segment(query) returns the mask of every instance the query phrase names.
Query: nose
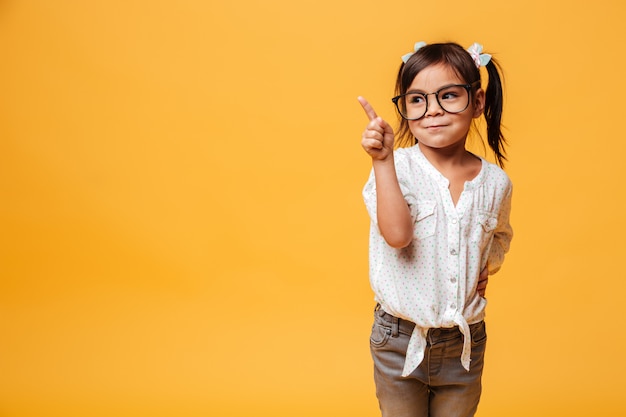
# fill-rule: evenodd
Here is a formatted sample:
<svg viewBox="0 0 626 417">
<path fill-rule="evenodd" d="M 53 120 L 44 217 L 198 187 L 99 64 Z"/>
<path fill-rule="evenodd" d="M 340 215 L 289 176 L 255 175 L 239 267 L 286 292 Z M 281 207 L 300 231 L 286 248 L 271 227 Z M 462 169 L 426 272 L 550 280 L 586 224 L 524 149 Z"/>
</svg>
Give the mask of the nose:
<svg viewBox="0 0 626 417">
<path fill-rule="evenodd" d="M 426 111 L 423 117 L 439 115 L 445 113 L 444 109 L 440 106 L 438 99 L 438 93 L 431 93 L 424 95 L 426 96 L 427 106 Z M 428 97 L 433 96 L 435 97 Z"/>
</svg>

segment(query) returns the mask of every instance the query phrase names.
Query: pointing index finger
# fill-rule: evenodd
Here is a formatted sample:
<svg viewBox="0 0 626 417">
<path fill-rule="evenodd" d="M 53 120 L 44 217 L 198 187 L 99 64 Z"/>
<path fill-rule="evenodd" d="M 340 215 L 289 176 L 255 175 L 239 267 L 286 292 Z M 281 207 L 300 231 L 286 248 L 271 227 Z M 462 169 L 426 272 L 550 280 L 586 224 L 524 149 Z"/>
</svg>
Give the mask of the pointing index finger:
<svg viewBox="0 0 626 417">
<path fill-rule="evenodd" d="M 366 99 L 360 96 L 359 95 L 358 100 L 365 112 L 367 116 L 370 121 L 375 119 L 377 116 L 376 112 Z"/>
</svg>

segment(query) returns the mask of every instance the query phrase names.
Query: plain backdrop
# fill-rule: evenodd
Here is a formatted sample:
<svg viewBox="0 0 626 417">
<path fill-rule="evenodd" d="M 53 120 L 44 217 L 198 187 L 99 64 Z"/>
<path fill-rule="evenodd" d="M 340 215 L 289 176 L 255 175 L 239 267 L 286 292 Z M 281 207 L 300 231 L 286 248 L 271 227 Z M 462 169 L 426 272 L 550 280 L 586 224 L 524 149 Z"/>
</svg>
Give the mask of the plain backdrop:
<svg viewBox="0 0 626 417">
<path fill-rule="evenodd" d="M 359 142 L 367 120 L 355 97 L 363 94 L 383 117 L 396 124 L 391 99 L 399 59 L 419 41 L 479 42 L 500 61 L 505 71 L 506 103 L 504 122 L 509 145 L 507 171 L 514 183 L 513 247 L 501 271 L 489 280 L 487 320 L 489 339 L 479 417 L 625 415 L 624 390 L 626 338 L 623 329 L 626 277 L 623 266 L 626 228 L 624 104 L 626 91 L 623 75 L 626 7 L 620 0 L 504 2 L 497 0 L 431 2 L 411 1 L 318 1 L 0 0 L 0 415 L 4 417 L 91 416 L 309 416 L 378 417 L 368 341 L 374 303 L 367 276 L 368 218 L 360 195 L 371 165 Z M 469 145 L 482 155 L 479 137 Z"/>
</svg>

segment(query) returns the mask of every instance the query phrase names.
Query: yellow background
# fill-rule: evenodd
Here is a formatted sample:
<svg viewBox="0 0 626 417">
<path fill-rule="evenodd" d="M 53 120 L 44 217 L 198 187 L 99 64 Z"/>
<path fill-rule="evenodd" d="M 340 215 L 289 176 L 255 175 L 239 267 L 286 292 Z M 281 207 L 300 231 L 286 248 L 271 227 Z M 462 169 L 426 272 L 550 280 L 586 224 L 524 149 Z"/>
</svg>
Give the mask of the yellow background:
<svg viewBox="0 0 626 417">
<path fill-rule="evenodd" d="M 399 60 L 418 41 L 454 40 L 466 46 L 478 40 L 501 60 L 506 76 L 506 133 L 510 144 L 507 170 L 515 185 L 513 220 L 516 236 L 503 270 L 490 280 L 488 318 L 490 338 L 479 417 L 625 415 L 624 257 L 626 226 L 624 108 L 625 7 L 619 0 L 506 2 L 499 0 L 430 2 L 408 1 L 303 1 L 1 0 L 0 7 L 0 416 L 378 416 L 368 344 L 373 302 L 367 276 L 368 219 L 360 194 L 371 164 L 359 145 L 366 119 L 355 98 L 363 94 L 387 120 L 395 117 L 390 101 Z"/>
</svg>

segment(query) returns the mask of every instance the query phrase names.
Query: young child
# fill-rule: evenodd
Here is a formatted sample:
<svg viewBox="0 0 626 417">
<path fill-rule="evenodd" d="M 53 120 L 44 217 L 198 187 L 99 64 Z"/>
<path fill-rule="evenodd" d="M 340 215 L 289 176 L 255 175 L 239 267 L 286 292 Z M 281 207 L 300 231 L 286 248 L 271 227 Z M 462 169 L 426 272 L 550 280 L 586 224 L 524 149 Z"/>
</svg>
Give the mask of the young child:
<svg viewBox="0 0 626 417">
<path fill-rule="evenodd" d="M 383 417 L 460 417 L 473 416 L 479 403 L 486 336 L 484 320 L 486 302 L 484 295 L 487 277 L 500 269 L 512 237 L 509 221 L 512 184 L 501 168 L 465 150 L 466 138 L 474 120 L 484 115 L 487 128 L 487 141 L 499 165 L 503 166 L 505 141 L 501 131 L 502 85 L 498 67 L 489 54 L 482 54 L 482 46 L 474 44 L 467 50 L 454 43 L 426 45 L 421 42 L 415 45 L 414 52 L 403 56 L 396 83 L 396 96 L 392 99 L 401 117 L 397 143 L 404 146 L 394 150 L 395 133 L 363 97 L 358 99 L 370 120 L 362 136 L 362 146 L 372 159 L 373 170 L 363 192 L 365 203 L 371 219 L 370 244 L 370 281 L 377 303 L 370 342 L 377 395 Z M 485 66 L 488 73 L 487 91 L 481 88 L 480 66 Z"/>
</svg>

